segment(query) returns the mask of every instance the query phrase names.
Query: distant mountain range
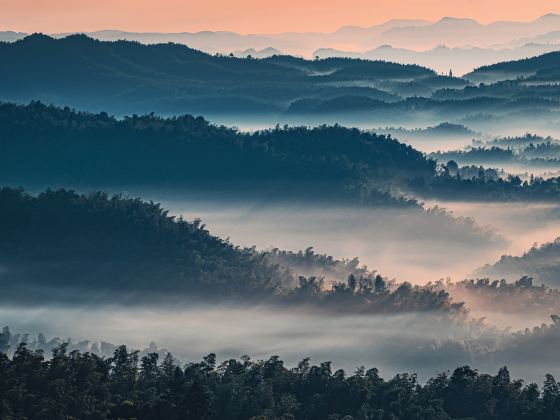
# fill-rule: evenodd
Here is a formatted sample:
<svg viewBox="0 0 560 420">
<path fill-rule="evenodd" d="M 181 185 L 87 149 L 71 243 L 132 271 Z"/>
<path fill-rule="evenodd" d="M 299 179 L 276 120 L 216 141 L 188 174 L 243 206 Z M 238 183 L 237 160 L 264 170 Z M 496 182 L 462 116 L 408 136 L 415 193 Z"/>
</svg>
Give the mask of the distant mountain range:
<svg viewBox="0 0 560 420">
<path fill-rule="evenodd" d="M 284 53 L 276 49 L 268 47 L 258 51 L 253 48 L 250 48 L 243 51 L 236 51 L 231 53 L 232 56 L 240 58 L 266 58 L 271 57 L 277 55 L 285 55 Z"/>
<path fill-rule="evenodd" d="M 446 74 L 450 71 L 455 74 L 460 75 L 471 72 L 476 68 L 500 62 L 521 59 L 560 50 L 560 44 L 546 43 L 528 43 L 517 47 L 496 49 L 492 48 L 466 47 L 459 47 L 451 48 L 444 46 L 422 51 L 418 51 L 402 48 L 396 48 L 389 45 L 384 45 L 363 53 L 359 53 L 332 49 L 320 49 L 315 51 L 313 55 L 320 58 L 337 57 L 359 58 L 373 60 L 382 60 L 405 64 L 416 64 L 433 69 L 440 73 Z M 560 41 L 560 31 L 557 39 Z"/>
<path fill-rule="evenodd" d="M 443 121 L 462 123 L 479 130 L 473 121 L 500 118 L 509 128 L 513 122 L 518 124 L 557 121 L 560 110 L 560 51 L 524 60 L 507 62 L 480 68 L 462 78 L 443 76 L 425 67 L 380 61 L 340 58 L 308 60 L 296 57 L 276 55 L 260 59 L 208 54 L 183 45 L 170 43 L 149 45 L 128 41 L 106 42 L 78 34 L 58 39 L 36 34 L 11 43 L 0 43 L 0 56 L 7 65 L 0 67 L 0 100 L 24 103 L 36 100 L 96 112 L 105 111 L 116 115 L 139 114 L 154 112 L 165 115 L 189 114 L 202 115 L 220 121 L 231 117 L 237 125 L 243 117 L 252 122 L 258 116 L 268 125 L 277 123 L 318 124 L 335 119 L 340 123 L 351 124 L 365 122 L 371 126 L 417 126 L 414 121 L 422 121 L 422 126 L 435 125 Z M 267 50 L 246 55 L 271 52 Z"/>
<path fill-rule="evenodd" d="M 0 66 L 0 85 L 1 99 L 19 102 L 38 100 L 90 110 L 105 110 L 116 114 L 156 112 L 167 114 L 188 112 L 207 115 L 226 114 L 283 113 L 294 101 L 304 98 L 312 98 L 321 101 L 357 95 L 377 101 L 397 101 L 401 99 L 398 92 L 400 86 L 410 90 L 408 83 L 412 80 L 422 81 L 422 89 L 434 90 L 443 87 L 463 86 L 469 82 L 438 76 L 431 70 L 418 66 L 349 59 L 307 60 L 289 56 L 277 56 L 264 59 L 253 59 L 211 55 L 177 44 L 145 45 L 131 41 L 108 42 L 95 40 L 81 34 L 59 39 L 37 34 L 12 43 L 0 43 L 0 56 L 10 66 Z M 377 81 L 390 84 L 391 92 L 371 86 L 356 86 L 357 80 L 364 80 L 371 84 Z"/>
<path fill-rule="evenodd" d="M 388 44 L 398 48 L 419 49 L 430 49 L 443 44 L 449 47 L 459 47 L 474 46 L 482 48 L 486 48 L 505 43 L 521 38 L 537 36 L 560 30 L 560 15 L 550 14 L 530 22 L 512 22 L 500 21 L 484 25 L 472 19 L 461 19 L 445 17 L 434 23 L 418 26 L 398 26 L 387 30 L 375 38 L 362 44 L 367 47 L 374 48 L 384 44 Z"/>
<path fill-rule="evenodd" d="M 452 70 L 458 74 L 466 73 L 479 66 L 493 64 L 500 61 L 518 59 L 553 51 L 558 47 L 560 40 L 560 15 L 550 14 L 530 22 L 495 22 L 485 25 L 474 20 L 445 17 L 435 22 L 420 20 L 393 20 L 369 27 L 345 26 L 332 33 L 298 32 L 271 34 L 252 34 L 244 35 L 232 32 L 214 31 L 167 33 L 147 32 L 141 33 L 107 30 L 85 33 L 90 37 L 104 41 L 127 40 L 150 44 L 173 42 L 183 44 L 208 53 L 241 56 L 251 55 L 257 59 L 280 53 L 311 58 L 317 55 L 324 57 L 340 56 L 390 60 L 395 62 L 420 64 L 434 69 L 439 72 Z M 0 32 L 0 41 L 12 42 L 24 38 L 26 34 L 15 32 Z M 56 38 L 64 37 L 70 34 L 51 34 Z"/>
</svg>

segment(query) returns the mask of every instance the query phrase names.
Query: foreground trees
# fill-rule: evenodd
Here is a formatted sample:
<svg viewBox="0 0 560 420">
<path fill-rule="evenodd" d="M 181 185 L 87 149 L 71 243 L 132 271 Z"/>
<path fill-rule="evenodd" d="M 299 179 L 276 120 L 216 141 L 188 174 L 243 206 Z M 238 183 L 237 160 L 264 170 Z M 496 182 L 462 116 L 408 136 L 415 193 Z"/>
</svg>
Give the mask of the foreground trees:
<svg viewBox="0 0 560 420">
<path fill-rule="evenodd" d="M 69 352 L 65 343 L 54 349 L 50 360 L 46 360 L 41 351 L 34 352 L 27 349 L 25 344 L 20 344 L 15 350 L 11 359 L 4 353 L 0 353 L 0 418 L 5 419 L 133 419 L 346 419 L 557 419 L 560 415 L 560 388 L 552 376 L 547 375 L 542 391 L 536 384 L 524 385 L 522 380 L 511 380 L 508 368 L 503 368 L 494 376 L 479 373 L 467 366 L 457 368 L 452 374 L 442 373 L 421 385 L 414 374 L 400 374 L 389 380 L 382 379 L 377 369 L 358 368 L 350 377 L 342 370 L 333 371 L 329 361 L 313 366 L 306 358 L 290 370 L 276 355 L 265 361 L 252 361 L 246 356 L 217 365 L 215 354 L 209 354 L 200 362 L 181 365 L 168 353 L 160 362 L 156 353 L 139 358 L 138 352 L 131 352 L 124 346 L 117 347 L 112 358 L 105 359 L 89 353 Z"/>
</svg>

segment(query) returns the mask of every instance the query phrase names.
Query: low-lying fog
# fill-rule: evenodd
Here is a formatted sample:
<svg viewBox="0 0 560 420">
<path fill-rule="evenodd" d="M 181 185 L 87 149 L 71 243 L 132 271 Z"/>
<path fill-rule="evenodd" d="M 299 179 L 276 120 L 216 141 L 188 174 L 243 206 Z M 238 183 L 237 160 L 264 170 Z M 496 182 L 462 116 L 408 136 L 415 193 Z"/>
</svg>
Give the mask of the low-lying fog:
<svg viewBox="0 0 560 420">
<path fill-rule="evenodd" d="M 559 374 L 556 351 L 560 343 L 560 327 L 517 336 L 489 327 L 475 329 L 441 320 L 435 314 L 415 313 L 395 315 L 362 315 L 342 316 L 257 307 L 220 307 L 211 305 L 173 309 L 102 307 L 93 305 L 86 308 L 0 308 L 0 325 L 10 325 L 14 331 L 36 333 L 41 331 L 50 336 L 72 337 L 75 342 L 82 339 L 103 340 L 145 349 L 152 340 L 184 360 L 195 360 L 210 352 L 216 352 L 220 360 L 247 354 L 254 358 L 267 358 L 276 353 L 290 366 L 310 355 L 314 363 L 331 359 L 333 367 L 353 371 L 357 366 L 378 367 L 386 377 L 402 371 L 418 372 L 422 381 L 440 371 L 466 364 L 494 373 L 500 366 L 509 365 L 513 376 L 542 383 L 545 373 Z M 243 246 L 255 246 L 259 249 L 276 248 L 295 251 L 309 247 L 337 258 L 359 258 L 363 264 L 389 278 L 421 284 L 449 277 L 455 281 L 468 278 L 475 269 L 498 260 L 503 254 L 520 255 L 536 243 L 550 242 L 560 236 L 560 206 L 551 204 L 448 202 L 426 202 L 427 211 L 339 207 L 308 204 L 281 203 L 273 200 L 244 200 L 212 196 L 185 196 L 176 192 L 148 191 L 126 191 L 130 195 L 161 202 L 163 207 L 189 220 L 201 218 L 211 233 Z M 473 317 L 486 317 L 489 325 L 519 330 L 550 322 L 548 310 L 528 313 L 480 304 L 475 300 L 466 300 Z M 424 151 L 429 148 L 419 139 L 414 145 Z M 434 210 L 437 205 L 452 213 Z M 442 139 L 442 150 L 449 148 Z"/>
<path fill-rule="evenodd" d="M 552 241 L 560 236 L 560 206 L 551 204 L 435 202 L 426 203 L 426 208 L 434 208 L 437 204 L 451 213 L 443 214 L 434 210 L 423 212 L 410 210 L 346 208 L 294 205 L 282 205 L 264 202 L 241 203 L 228 200 L 221 201 L 198 198 L 166 199 L 160 196 L 165 208 L 188 219 L 201 218 L 213 234 L 230 239 L 236 244 L 264 249 L 272 247 L 296 251 L 311 246 L 319 253 L 325 253 L 338 258 L 359 258 L 362 263 L 388 277 L 417 284 L 422 284 L 448 278 L 457 281 L 472 277 L 475 270 L 483 265 L 497 261 L 503 255 L 520 255 L 534 245 Z M 475 317 L 485 317 L 492 323 L 501 327 L 526 328 L 546 322 L 551 314 L 546 311 L 531 313 L 504 313 L 499 309 L 478 305 L 476 301 L 468 300 L 467 305 Z M 511 278 L 512 283 L 519 278 Z"/>
<path fill-rule="evenodd" d="M 556 355 L 544 350 L 539 358 L 530 353 L 534 346 L 541 346 L 540 337 L 529 345 L 523 340 L 509 341 L 492 329 L 467 327 L 459 323 L 453 324 L 428 313 L 414 313 L 402 315 L 346 316 L 326 316 L 256 307 L 244 308 L 206 305 L 181 310 L 127 309 L 115 307 L 75 309 L 50 308 L 21 310 L 17 308 L 4 307 L 0 309 L 0 319 L 15 332 L 44 333 L 49 338 L 56 335 L 64 339 L 71 337 L 75 343 L 83 339 L 102 340 L 139 349 L 147 348 L 152 340 L 182 360 L 194 361 L 211 352 L 215 352 L 220 360 L 237 357 L 246 354 L 256 359 L 279 355 L 290 367 L 309 355 L 313 363 L 332 360 L 334 369 L 341 368 L 353 372 L 357 366 L 378 367 L 386 377 L 402 371 L 418 372 L 422 381 L 438 372 L 466 364 L 494 373 L 501 366 L 507 364 L 514 375 L 542 383 L 545 373 L 560 374 L 557 364 L 552 361 Z M 559 341 L 556 333 L 547 338 L 549 345 L 551 340 Z M 486 348 L 497 350 L 496 354 L 488 355 Z"/>
<path fill-rule="evenodd" d="M 536 243 L 550 242 L 560 236 L 560 205 L 553 204 L 458 202 L 426 202 L 426 208 L 431 209 L 438 206 L 451 214 L 446 216 L 433 211 L 421 212 L 409 210 L 348 208 L 292 205 L 263 202 L 244 202 L 209 200 L 186 196 L 183 200 L 158 197 L 171 212 L 189 219 L 200 217 L 214 235 L 231 238 L 234 243 L 247 246 L 255 245 L 260 249 L 275 247 L 290 250 L 297 250 L 312 246 L 318 251 L 339 258 L 359 257 L 362 263 L 386 276 L 414 283 L 423 283 L 449 277 L 458 280 L 465 278 L 481 265 L 493 262 L 503 254 L 520 255 Z"/>
<path fill-rule="evenodd" d="M 520 330 L 551 322 L 547 310 L 528 313 L 483 305 L 472 300 L 467 302 L 473 317 L 487 316 L 487 326 L 474 326 L 461 319 L 448 320 L 441 314 L 421 312 L 395 315 L 347 315 L 324 312 L 318 313 L 263 307 L 186 304 L 182 307 L 139 307 L 90 305 L 86 307 L 37 305 L 33 308 L 0 307 L 0 326 L 9 325 L 15 332 L 44 333 L 48 336 L 71 337 L 74 342 L 86 339 L 107 341 L 140 349 L 147 348 L 152 340 L 182 360 L 196 360 L 214 351 L 221 360 L 246 354 L 256 359 L 279 355 L 290 367 L 309 355 L 314 363 L 331 360 L 334 367 L 352 371 L 360 365 L 379 367 L 385 376 L 405 371 L 418 373 L 423 381 L 436 373 L 467 364 L 493 374 L 503 365 L 510 367 L 513 376 L 541 383 L 546 373 L 559 374 L 555 350 L 560 344 L 560 326 L 516 336 L 501 329 L 509 327 Z M 338 258 L 358 256 L 364 264 L 386 276 L 414 283 L 423 283 L 449 277 L 460 281 L 479 266 L 496 261 L 503 254 L 520 254 L 536 242 L 550 241 L 560 235 L 560 207 L 551 205 L 459 203 L 427 203 L 429 209 L 437 204 L 453 211 L 452 215 L 436 211 L 326 207 L 318 205 L 281 205 L 276 202 L 222 200 L 173 194 L 128 192 L 133 195 L 162 202 L 163 207 L 188 219 L 201 218 L 213 234 L 230 238 L 234 244 L 297 250 L 310 247 Z M 475 222 L 460 217 L 474 217 Z"/>
<path fill-rule="evenodd" d="M 537 203 L 506 203 L 432 202 L 426 202 L 427 206 L 437 204 L 447 209 L 457 216 L 466 216 L 473 217 L 479 224 L 492 226 L 509 240 L 509 244 L 501 250 L 502 254 L 519 255 L 531 248 L 535 243 L 541 244 L 553 241 L 560 236 L 560 206 L 556 204 Z M 490 263 L 494 260 L 489 255 Z"/>
<path fill-rule="evenodd" d="M 382 134 L 391 134 L 393 138 L 410 145 L 420 151 L 427 153 L 460 149 L 471 144 L 473 139 L 486 140 L 496 138 L 522 136 L 529 133 L 560 138 L 560 124 L 556 115 L 543 115 L 542 119 L 533 115 L 529 117 L 523 115 L 499 116 L 480 114 L 467 114 L 461 117 L 449 116 L 444 116 L 437 114 L 421 112 L 405 118 L 399 113 L 391 117 L 386 116 L 378 117 L 366 114 L 338 115 L 307 116 L 295 115 L 266 115 L 258 117 L 252 116 L 248 117 L 220 115 L 209 117 L 210 122 L 237 128 L 242 131 L 254 131 L 272 128 L 278 125 L 305 126 L 332 125 L 334 121 L 343 126 L 354 127 Z M 450 124 L 463 126 L 464 130 L 443 132 L 431 130 L 440 124 Z M 524 172 L 530 168 L 523 168 Z"/>
<path fill-rule="evenodd" d="M 160 196 L 164 207 L 171 210 L 172 214 L 180 215 L 189 220 L 200 217 L 212 234 L 229 239 L 235 244 L 266 249 L 272 247 L 295 251 L 313 246 L 318 253 L 324 253 L 339 258 L 359 258 L 362 263 L 388 277 L 417 284 L 449 277 L 462 278 L 479 265 L 498 258 L 507 247 L 508 240 L 490 228 L 481 227 L 469 220 L 457 219 L 434 210 L 427 212 L 411 210 L 328 207 L 317 205 L 280 204 L 272 202 L 244 202 L 209 200 L 189 198 L 168 200 Z"/>
</svg>

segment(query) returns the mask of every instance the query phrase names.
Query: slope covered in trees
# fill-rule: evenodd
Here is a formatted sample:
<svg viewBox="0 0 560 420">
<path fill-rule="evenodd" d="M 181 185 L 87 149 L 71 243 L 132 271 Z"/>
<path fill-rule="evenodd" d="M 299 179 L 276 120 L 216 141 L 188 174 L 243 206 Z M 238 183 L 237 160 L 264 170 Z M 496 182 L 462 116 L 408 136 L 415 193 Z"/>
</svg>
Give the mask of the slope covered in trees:
<svg viewBox="0 0 560 420">
<path fill-rule="evenodd" d="M 189 222 L 171 217 L 157 204 L 101 193 L 81 195 L 66 190 L 48 191 L 33 197 L 18 189 L 2 188 L 0 192 L 0 263 L 3 286 L 2 301 L 41 304 L 95 301 L 102 303 L 122 302 L 130 305 L 163 302 L 178 304 L 188 304 L 199 298 L 237 302 L 257 301 L 261 304 L 307 306 L 327 311 L 377 313 L 384 312 L 437 311 L 453 315 L 463 313 L 463 305 L 452 301 L 446 292 L 409 284 L 390 282 L 379 275 L 364 268 L 353 270 L 340 268 L 348 264 L 325 256 L 307 255 L 306 277 L 297 275 L 302 272 L 292 253 L 260 252 L 252 248 L 240 248 L 210 234 L 199 221 Z M 338 265 L 337 278 L 326 284 L 320 275 Z"/>
<path fill-rule="evenodd" d="M 200 117 L 185 116 L 165 118 L 149 115 L 116 119 L 104 113 L 96 114 L 81 113 L 36 103 L 25 106 L 0 104 L 0 182 L 5 185 L 22 185 L 39 189 L 50 187 L 140 189 L 161 187 L 192 192 L 231 192 L 275 199 L 303 199 L 315 202 L 325 201 L 349 204 L 367 204 L 381 206 L 420 207 L 410 198 L 402 198 L 402 191 L 428 197 L 458 197 L 464 200 L 559 200 L 558 179 L 536 180 L 531 184 L 524 184 L 516 178 L 493 180 L 479 179 L 475 182 L 451 176 L 420 152 L 387 136 L 339 126 L 299 127 L 281 127 L 249 133 L 211 124 Z"/>
<path fill-rule="evenodd" d="M 366 188 L 370 181 L 397 182 L 406 178 L 431 177 L 436 165 L 417 151 L 388 137 L 336 126 L 278 128 L 246 134 L 226 127 L 212 125 L 202 118 L 187 116 L 165 119 L 152 116 L 136 116 L 118 120 L 103 114 L 85 114 L 34 103 L 28 106 L 0 105 L 0 178 L 4 184 L 45 186 L 126 187 L 153 187 L 230 190 L 245 192 L 261 190 L 277 191 L 278 196 L 302 195 L 316 199 L 322 198 L 355 201 L 362 199 L 383 204 L 415 204 L 394 200 L 386 194 Z"/>
<path fill-rule="evenodd" d="M 529 76 L 534 76 L 537 78 L 546 78 L 547 75 L 555 74 L 560 76 L 560 52 L 556 51 L 534 57 L 511 61 L 503 62 L 478 68 L 466 75 L 466 78 L 473 80 L 483 80 L 486 78 L 498 77 L 514 79 L 520 76 L 528 77 Z"/>
<path fill-rule="evenodd" d="M 167 115 L 195 114 L 247 123 L 259 118 L 268 121 L 304 121 L 312 123 L 337 116 L 339 121 L 401 124 L 412 121 L 429 121 L 434 124 L 444 121 L 453 121 L 504 118 L 508 120 L 515 116 L 543 122 L 552 119 L 560 108 L 560 90 L 555 82 L 559 76 L 554 53 L 519 62 L 499 64 L 496 71 L 482 69 L 470 75 L 475 81 L 477 74 L 498 74 L 490 84 L 475 85 L 468 80 L 438 75 L 434 71 L 420 66 L 347 58 L 334 58 L 311 60 L 288 56 L 276 56 L 260 59 L 210 55 L 179 44 L 158 44 L 148 45 L 127 41 L 98 41 L 83 35 L 73 35 L 58 40 L 38 33 L 12 43 L 0 43 L 0 57 L 9 64 L 0 68 L 1 99 L 23 103 L 35 100 L 97 112 L 102 110 L 121 115 L 154 112 Z M 519 72 L 502 74 L 502 69 L 532 69 L 524 80 L 515 80 Z"/>
<path fill-rule="evenodd" d="M 333 84 L 347 81 L 388 79 L 396 81 L 434 77 L 435 73 L 431 70 L 417 66 L 349 59 L 331 59 L 314 61 L 278 56 L 265 59 L 238 58 L 207 54 L 179 44 L 162 44 L 148 45 L 127 41 L 103 42 L 79 34 L 56 40 L 39 33 L 13 43 L 0 43 L 0 57 L 10 65 L 0 68 L 0 87 L 3 99 L 19 101 L 41 100 L 92 110 L 104 109 L 123 114 L 135 112 L 144 113 L 154 111 L 165 113 L 243 114 L 280 113 L 288 103 L 302 97 L 315 96 L 334 97 L 344 95 L 353 90 Z"/>
<path fill-rule="evenodd" d="M 475 274 L 496 277 L 502 277 L 509 278 L 527 275 L 535 278 L 538 282 L 557 287 L 560 285 L 560 237 L 552 242 L 543 244 L 540 246 L 533 246 L 530 250 L 519 256 L 504 255 L 494 264 L 487 265 L 477 270 Z"/>
<path fill-rule="evenodd" d="M 218 294 L 225 297 L 244 296 L 270 296 L 280 290 L 283 273 L 275 267 L 266 263 L 260 255 L 249 249 L 240 249 L 225 241 L 211 235 L 199 221 L 189 222 L 171 217 L 157 204 L 99 193 L 86 196 L 63 190 L 49 191 L 33 197 L 20 190 L 5 188 L 0 190 L 0 222 L 2 237 L 0 241 L 2 276 L 6 284 L 3 299 L 25 298 L 21 293 L 23 288 L 28 288 L 30 298 L 49 300 L 64 297 L 66 291 L 70 300 L 75 295 L 93 293 L 98 297 L 107 294 L 106 298 L 122 298 L 128 294 L 136 299 L 157 298 L 158 294 L 171 296 L 175 293 L 185 296 Z"/>
</svg>

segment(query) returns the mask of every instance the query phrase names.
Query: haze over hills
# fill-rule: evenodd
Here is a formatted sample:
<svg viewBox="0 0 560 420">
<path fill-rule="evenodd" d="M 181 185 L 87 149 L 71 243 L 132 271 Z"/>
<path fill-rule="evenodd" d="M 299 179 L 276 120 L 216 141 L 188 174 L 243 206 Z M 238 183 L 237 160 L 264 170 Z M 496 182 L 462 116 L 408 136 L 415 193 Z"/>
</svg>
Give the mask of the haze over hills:
<svg viewBox="0 0 560 420">
<path fill-rule="evenodd" d="M 239 52 L 268 50 L 266 54 L 251 54 L 256 57 L 268 56 L 271 51 L 280 51 L 287 54 L 310 58 L 316 55 L 322 57 L 347 56 L 389 60 L 401 63 L 415 63 L 435 69 L 439 72 L 452 70 L 458 74 L 466 73 L 476 67 L 507 60 L 518 59 L 551 51 L 558 47 L 560 28 L 560 15 L 550 14 L 530 22 L 495 22 L 485 25 L 471 19 L 445 17 L 435 22 L 419 20 L 394 19 L 381 24 L 368 27 L 345 26 L 331 33 L 305 32 L 268 33 L 243 35 L 234 32 L 220 31 L 187 32 L 171 33 L 145 32 L 140 33 L 115 30 L 103 30 L 85 33 L 90 37 L 105 41 L 128 40 L 149 44 L 173 42 L 213 54 L 219 54 L 247 56 Z M 0 32 L 0 41 L 14 41 L 22 38 L 27 34 L 12 32 Z M 57 39 L 71 34 L 64 33 L 51 35 Z M 391 51 L 387 51 L 387 46 L 391 46 Z"/>
<path fill-rule="evenodd" d="M 348 2 L 271 2 L 256 8 L 252 1 L 196 2 L 137 0 L 87 2 L 19 0 L 2 8 L 0 27 L 34 32 L 0 31 L 0 328 L 0 351 L 0 420 L 84 419 L 303 420 L 497 420 L 560 419 L 559 357 L 560 339 L 560 15 L 548 14 L 530 22 L 490 21 L 539 16 L 551 9 L 540 0 L 511 7 L 506 0 L 389 0 Z M 105 340 L 143 349 L 151 339 L 175 353 L 163 356 L 154 343 L 141 353 L 104 343 L 99 348 L 84 339 Z M 344 26 L 334 32 L 311 32 L 347 22 L 376 22 L 403 14 L 416 19 L 395 19 L 372 26 Z M 543 389 L 524 381 L 540 380 L 547 374 Z M 75 344 L 43 335 L 76 338 Z M 75 33 L 34 33 L 39 29 Z M 55 345 L 51 360 L 43 354 Z M 206 29 L 232 28 L 240 33 Z M 201 356 L 202 363 L 183 363 Z"/>
<path fill-rule="evenodd" d="M 475 68 L 504 61 L 516 60 L 539 55 L 559 50 L 560 32 L 557 32 L 558 36 L 554 38 L 554 42 L 542 43 L 528 42 L 519 46 L 505 48 L 457 47 L 452 48 L 442 45 L 427 50 L 417 51 L 412 49 L 398 48 L 388 45 L 383 45 L 369 51 L 361 52 L 344 51 L 328 48 L 316 50 L 313 55 L 320 58 L 338 57 L 357 58 L 373 60 L 383 60 L 405 64 L 416 64 L 433 69 L 440 73 L 447 74 L 450 70 L 457 75 L 463 75 L 470 72 Z"/>
<path fill-rule="evenodd" d="M 485 25 L 480 23 L 473 19 L 445 17 L 434 23 L 417 27 L 411 27 L 401 26 L 389 29 L 376 38 L 363 45 L 372 48 L 384 44 L 389 44 L 395 47 L 417 49 L 428 49 L 438 45 L 444 44 L 449 47 L 475 46 L 480 47 L 489 47 L 516 39 L 545 34 L 559 29 L 560 23 L 560 15 L 550 14 L 530 22 L 495 22 Z"/>
<path fill-rule="evenodd" d="M 492 82 L 498 80 L 525 78 L 528 83 L 554 83 L 560 80 L 560 50 L 535 57 L 512 61 L 503 62 L 478 68 L 464 76 L 474 82 Z"/>
<path fill-rule="evenodd" d="M 284 55 L 282 51 L 269 47 L 258 51 L 253 48 L 251 48 L 241 51 L 235 51 L 230 54 L 234 56 L 241 58 L 266 58 L 271 57 L 277 55 Z"/>
<path fill-rule="evenodd" d="M 335 59 L 311 61 L 288 56 L 280 56 L 259 60 L 214 56 L 177 44 L 145 45 L 131 41 L 101 42 L 79 34 L 57 40 L 43 35 L 33 35 L 17 42 L 0 44 L 0 55 L 11 65 L 0 68 L 0 82 L 4 100 L 23 102 L 38 100 L 90 110 L 102 110 L 119 114 L 157 112 L 161 113 L 232 114 L 280 114 L 288 109 L 292 102 L 304 98 L 326 100 L 357 95 L 375 100 L 399 100 L 398 86 L 406 87 L 410 80 L 422 81 L 422 90 L 461 85 L 468 83 L 438 76 L 431 70 L 417 66 L 359 60 Z M 364 80 L 371 85 L 377 80 L 394 85 L 393 92 L 370 86 L 356 86 L 358 80 Z"/>
<path fill-rule="evenodd" d="M 535 278 L 536 282 L 555 287 L 559 286 L 560 262 L 560 238 L 549 243 L 545 243 L 540 246 L 536 244 L 526 252 L 519 256 L 503 255 L 497 263 L 485 265 L 474 272 L 476 275 L 487 276 L 495 278 L 514 278 L 521 273 Z"/>
<path fill-rule="evenodd" d="M 480 68 L 462 78 L 443 76 L 425 67 L 380 61 L 340 58 L 308 60 L 290 56 L 274 56 L 261 59 L 211 55 L 179 44 L 157 44 L 149 45 L 128 41 L 98 41 L 81 34 L 59 39 L 37 34 L 12 43 L 0 43 L 0 55 L 11 65 L 0 68 L 0 88 L 6 101 L 26 103 L 34 100 L 96 112 L 105 111 L 119 116 L 154 112 L 165 115 L 195 114 L 233 125 L 262 120 L 264 128 L 283 123 L 316 125 L 336 119 L 339 123 L 371 127 L 395 126 L 400 127 L 436 126 L 443 122 L 464 125 L 475 130 L 522 127 L 525 131 L 532 127 L 551 126 L 560 110 L 560 87 L 555 81 L 560 70 L 556 52 L 518 62 L 505 62 L 489 68 Z M 479 81 L 496 82 L 491 84 L 476 85 Z"/>
</svg>

